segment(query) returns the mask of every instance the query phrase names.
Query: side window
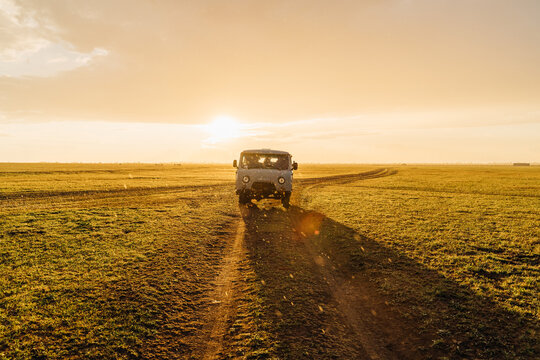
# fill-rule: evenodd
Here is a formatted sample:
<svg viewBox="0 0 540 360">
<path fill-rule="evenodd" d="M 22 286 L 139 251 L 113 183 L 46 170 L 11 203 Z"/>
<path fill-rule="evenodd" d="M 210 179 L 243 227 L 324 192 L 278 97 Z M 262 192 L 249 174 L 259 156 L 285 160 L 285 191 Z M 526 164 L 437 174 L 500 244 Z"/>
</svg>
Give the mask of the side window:
<svg viewBox="0 0 540 360">
<path fill-rule="evenodd" d="M 247 169 L 251 169 L 260 167 L 259 164 L 259 158 L 257 155 L 251 154 L 243 154 L 241 160 L 241 167 Z"/>
<path fill-rule="evenodd" d="M 243 155 L 242 154 L 241 163 L 241 167 L 246 169 L 249 168 L 250 161 L 249 156 Z"/>
<path fill-rule="evenodd" d="M 279 156 L 277 159 L 276 168 L 281 170 L 285 170 L 289 168 L 289 157 L 287 156 Z"/>
</svg>

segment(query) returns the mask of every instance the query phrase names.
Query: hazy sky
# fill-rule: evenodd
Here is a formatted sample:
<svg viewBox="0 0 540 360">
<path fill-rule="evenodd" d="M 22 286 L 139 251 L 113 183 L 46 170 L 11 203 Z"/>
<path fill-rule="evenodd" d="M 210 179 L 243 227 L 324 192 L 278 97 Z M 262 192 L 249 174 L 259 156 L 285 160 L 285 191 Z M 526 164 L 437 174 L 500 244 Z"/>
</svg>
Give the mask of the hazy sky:
<svg viewBox="0 0 540 360">
<path fill-rule="evenodd" d="M 332 0 L 278 1 L 234 0 L 153 1 L 117 0 L 0 0 L 0 161 L 150 161 L 230 161 L 243 148 L 267 147 L 291 151 L 300 162 L 485 162 L 540 161 L 540 1 L 474 0 Z"/>
</svg>

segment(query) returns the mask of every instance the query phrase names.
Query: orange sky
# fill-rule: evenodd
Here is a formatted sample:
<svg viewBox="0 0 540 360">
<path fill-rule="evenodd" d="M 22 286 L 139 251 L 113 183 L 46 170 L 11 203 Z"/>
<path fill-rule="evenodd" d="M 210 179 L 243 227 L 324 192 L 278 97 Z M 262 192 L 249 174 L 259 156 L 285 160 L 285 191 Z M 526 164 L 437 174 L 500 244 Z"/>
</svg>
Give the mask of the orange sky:
<svg viewBox="0 0 540 360">
<path fill-rule="evenodd" d="M 0 161 L 227 161 L 244 147 L 269 147 L 292 151 L 299 160 L 315 162 L 471 162 L 540 161 L 540 3 L 536 1 L 471 0 L 261 1 L 234 0 L 226 1 L 164 1 L 0 0 Z M 223 118 L 234 129 L 219 137 L 204 124 L 217 123 Z"/>
</svg>

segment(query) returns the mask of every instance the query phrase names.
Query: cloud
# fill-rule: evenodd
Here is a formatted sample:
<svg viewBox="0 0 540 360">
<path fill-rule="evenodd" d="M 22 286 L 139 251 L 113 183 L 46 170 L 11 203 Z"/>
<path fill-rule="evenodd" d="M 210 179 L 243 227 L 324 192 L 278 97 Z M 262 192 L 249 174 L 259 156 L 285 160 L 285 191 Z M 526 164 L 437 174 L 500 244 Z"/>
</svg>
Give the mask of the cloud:
<svg viewBox="0 0 540 360">
<path fill-rule="evenodd" d="M 0 25 L 4 30 L 0 40 L 2 47 L 0 51 L 0 76 L 15 78 L 19 77 L 32 76 L 44 77 L 53 76 L 59 73 L 76 69 L 83 66 L 87 66 L 90 62 L 98 57 L 106 56 L 108 51 L 101 48 L 95 48 L 89 52 L 82 52 L 75 50 L 73 45 L 58 38 L 60 30 L 45 17 L 39 18 L 32 8 L 22 6 L 12 0 L 0 0 Z"/>
<path fill-rule="evenodd" d="M 0 25 L 3 31 L 0 37 L 0 42 L 2 45 L 0 52 L 0 61 L 3 63 L 11 63 L 20 61 L 30 54 L 37 52 L 46 46 L 50 42 L 43 36 L 40 25 L 32 11 L 24 11 L 14 0 L 0 0 Z"/>
<path fill-rule="evenodd" d="M 246 148 L 272 148 L 290 151 L 299 162 L 342 162 L 365 163 L 388 162 L 468 162 L 516 161 L 515 159 L 532 162 L 537 161 L 540 153 L 540 124 L 495 125 L 487 127 L 443 128 L 388 128 L 373 132 L 370 123 L 353 123 L 353 118 L 324 121 L 317 119 L 277 124 L 273 123 L 243 124 L 259 135 L 249 136 L 247 132 L 230 140 L 207 145 L 208 134 L 201 125 L 154 123 L 137 123 L 92 121 L 14 122 L 2 124 L 0 133 L 5 134 L 0 142 L 0 161 L 37 161 L 112 162 L 118 161 L 149 162 L 188 161 L 201 162 L 228 162 Z"/>
<path fill-rule="evenodd" d="M 235 143 L 243 143 L 250 147 L 262 147 L 257 144 L 264 144 L 268 147 L 278 144 L 285 147 L 298 143 L 325 144 L 330 142 L 335 143 L 345 143 L 353 141 L 365 141 L 366 136 L 371 138 L 405 136 L 409 133 L 429 133 L 439 137 L 446 133 L 461 132 L 482 133 L 487 134 L 500 131 L 503 127 L 518 127 L 522 125 L 540 125 L 540 112 L 523 109 L 510 109 L 498 108 L 490 109 L 481 108 L 455 111 L 449 110 L 436 112 L 394 113 L 369 113 L 340 117 L 324 117 L 278 123 L 265 122 L 251 123 L 243 123 L 229 117 L 224 117 L 224 122 L 218 126 L 214 123 L 193 126 L 208 135 L 202 142 L 203 148 L 214 149 L 226 149 Z"/>
<path fill-rule="evenodd" d="M 35 28 L 39 26 L 39 25 L 35 18 L 33 13 L 24 13 L 21 8 L 22 7 L 12 0 L 0 0 L 0 12 L 4 20 L 15 25 L 20 28 Z"/>
<path fill-rule="evenodd" d="M 10 77 L 12 78 L 32 76 L 36 77 L 50 77 L 62 72 L 70 71 L 88 65 L 99 57 L 107 56 L 108 52 L 104 49 L 97 48 L 88 53 L 83 53 L 73 50 L 71 44 L 46 42 L 41 46 L 30 49 L 26 48 L 20 51 L 10 61 L 0 61 L 0 76 Z"/>
<path fill-rule="evenodd" d="M 287 144 L 306 141 L 325 141 L 331 139 L 334 141 L 340 141 L 340 138 L 352 138 L 378 134 L 377 130 L 359 126 L 354 122 L 363 117 L 357 116 L 339 118 L 319 118 L 281 123 L 267 123 L 263 122 L 255 123 L 242 123 L 227 117 L 224 122 L 215 121 L 208 124 L 193 126 L 210 135 L 202 141 L 203 148 L 225 148 L 229 146 L 234 142 L 243 141 Z"/>
<path fill-rule="evenodd" d="M 351 138 L 375 134 L 378 132 L 373 129 L 367 129 L 361 125 L 355 124 L 356 117 L 339 118 L 325 119 L 321 118 L 301 121 L 296 121 L 279 124 L 265 123 L 253 124 L 256 126 L 250 139 L 257 141 L 261 141 L 285 143 L 290 143 L 307 140 L 326 140 L 331 139 L 337 141 L 341 138 Z"/>
<path fill-rule="evenodd" d="M 27 0 L 18 2 L 1 0 L 2 44 L 2 74 L 11 74 L 11 78 L 0 78 L 0 109 L 6 112 L 34 111 L 37 119 L 65 118 L 182 123 L 206 123 L 216 114 L 228 113 L 251 123 L 287 122 L 314 117 L 340 117 L 357 113 L 421 112 L 489 107 L 540 107 L 540 48 L 538 44 L 540 2 L 534 1 L 509 2 L 500 0 L 484 1 L 338 1 L 331 4 L 321 0 L 253 1 L 137 1 Z"/>
</svg>

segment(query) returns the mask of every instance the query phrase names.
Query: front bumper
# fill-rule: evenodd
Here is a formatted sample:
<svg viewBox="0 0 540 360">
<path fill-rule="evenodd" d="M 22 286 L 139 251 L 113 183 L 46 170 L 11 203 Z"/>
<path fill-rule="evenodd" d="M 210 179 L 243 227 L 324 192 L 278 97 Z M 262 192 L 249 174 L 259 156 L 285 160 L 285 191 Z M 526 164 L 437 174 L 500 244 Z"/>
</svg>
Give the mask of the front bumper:
<svg viewBox="0 0 540 360">
<path fill-rule="evenodd" d="M 242 195 L 251 197 L 256 198 L 281 198 L 285 196 L 288 192 L 281 186 L 277 186 L 273 183 L 263 182 L 253 182 L 250 187 L 246 186 L 240 189 L 235 190 L 237 195 Z"/>
</svg>

